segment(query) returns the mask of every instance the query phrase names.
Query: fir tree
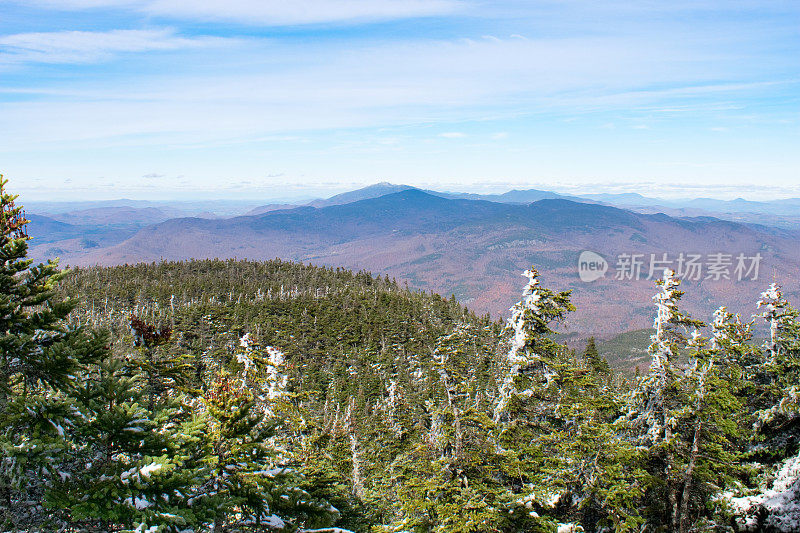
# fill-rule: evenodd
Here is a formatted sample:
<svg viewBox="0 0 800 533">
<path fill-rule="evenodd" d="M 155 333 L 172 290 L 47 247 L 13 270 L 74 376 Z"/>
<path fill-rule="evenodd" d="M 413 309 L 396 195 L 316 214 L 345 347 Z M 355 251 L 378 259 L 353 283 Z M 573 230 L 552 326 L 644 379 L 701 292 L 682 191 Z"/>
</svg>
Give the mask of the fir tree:
<svg viewBox="0 0 800 533">
<path fill-rule="evenodd" d="M 609 376 L 611 375 L 611 369 L 606 359 L 600 355 L 596 345 L 595 339 L 593 336 L 588 339 L 586 347 L 583 353 L 583 359 L 585 364 L 594 372 L 598 374 Z"/>
<path fill-rule="evenodd" d="M 144 378 L 143 386 L 146 393 L 148 410 L 153 411 L 170 398 L 174 399 L 191 384 L 193 369 L 188 355 L 177 355 L 164 351 L 165 346 L 169 341 L 173 332 L 171 327 L 157 327 L 153 324 L 132 314 L 130 318 L 130 326 L 133 339 L 134 356 L 130 362 Z"/>
<path fill-rule="evenodd" d="M 654 330 L 648 350 L 651 355 L 651 362 L 648 372 L 639 379 L 632 393 L 629 417 L 633 419 L 633 435 L 636 443 L 647 448 L 646 459 L 651 480 L 648 495 L 651 499 L 651 505 L 647 506 L 647 520 L 662 527 L 676 527 L 678 518 L 678 495 L 674 485 L 676 464 L 675 455 L 677 442 L 674 430 L 678 419 L 677 414 L 687 400 L 680 386 L 680 370 L 676 363 L 680 353 L 688 344 L 687 336 L 688 328 L 699 325 L 681 312 L 678 305 L 683 292 L 678 289 L 680 282 L 668 268 L 661 279 L 656 281 L 660 291 L 652 298 L 656 305 L 656 316 L 654 320 Z"/>
<path fill-rule="evenodd" d="M 532 386 L 543 384 L 547 387 L 551 384 L 562 348 L 549 336 L 555 332 L 551 328 L 551 323 L 563 320 L 568 312 L 574 310 L 574 306 L 569 302 L 570 291 L 556 293 L 541 287 L 536 269 L 532 268 L 524 272 L 529 281 L 523 292 L 523 299 L 512 307 L 507 329 L 511 334 L 511 347 L 507 355 L 501 378 L 500 394 L 494 410 L 495 422 L 499 423 L 512 417 L 517 404 L 533 394 Z"/>
<path fill-rule="evenodd" d="M 739 473 L 737 462 L 737 447 L 742 440 L 741 420 L 736 420 L 743 408 L 739 393 L 743 385 L 741 362 L 748 350 L 744 347 L 749 337 L 749 328 L 722 308 L 715 313 L 711 340 L 703 338 L 698 329 L 704 324 L 681 313 L 678 304 L 683 293 L 677 289 L 679 282 L 669 269 L 658 283 L 660 290 L 654 298 L 657 310 L 650 350 L 652 361 L 648 374 L 640 378 L 631 397 L 634 441 L 645 449 L 644 466 L 648 474 L 643 514 L 650 528 L 666 528 L 678 532 L 688 532 L 704 520 L 713 522 L 713 504 Z M 684 354 L 688 355 L 688 364 L 682 364 L 678 358 Z"/>
<path fill-rule="evenodd" d="M 206 427 L 204 440 L 207 477 L 195 492 L 194 504 L 202 508 L 211 521 L 215 532 L 226 531 L 230 528 L 250 528 L 254 530 L 269 528 L 290 531 L 310 525 L 330 525 L 338 516 L 338 512 L 327 502 L 302 489 L 302 474 L 294 468 L 290 441 L 277 435 L 279 430 L 288 437 L 296 436 L 281 425 L 299 421 L 288 417 L 287 376 L 283 373 L 284 357 L 279 350 L 268 346 L 263 349 L 249 334 L 241 338 L 235 361 L 240 370 L 234 375 L 222 372 L 217 378 L 204 399 Z"/>
<path fill-rule="evenodd" d="M 279 477 L 285 474 L 280 469 L 273 472 L 263 472 L 273 453 L 267 443 L 273 432 L 273 426 L 255 408 L 255 402 L 251 391 L 239 387 L 231 377 L 223 374 L 217 378 L 204 400 L 207 417 L 204 442 L 206 449 L 205 457 L 208 467 L 208 477 L 199 488 L 194 504 L 204 506 L 213 522 L 214 533 L 219 533 L 236 524 L 260 526 L 264 523 L 275 522 L 283 527 L 283 520 L 271 512 L 270 475 Z"/>
<path fill-rule="evenodd" d="M 624 391 L 612 385 L 611 374 L 606 374 L 602 365 L 598 372 L 597 361 L 589 349 L 590 357 L 583 357 L 583 365 L 563 366 L 566 393 L 560 404 L 563 421 L 556 433 L 558 444 L 555 453 L 562 458 L 561 467 L 552 475 L 563 491 L 558 503 L 557 515 L 560 520 L 578 523 L 586 532 L 599 531 L 609 527 L 618 532 L 638 531 L 643 522 L 639 508 L 645 485 L 645 471 L 639 466 L 640 453 L 636 446 L 624 437 L 624 424 L 620 423 L 624 410 Z"/>
<path fill-rule="evenodd" d="M 566 348 L 552 339 L 552 323 L 560 321 L 574 308 L 569 299 L 569 291 L 557 293 L 540 286 L 537 270 L 532 268 L 524 273 L 529 281 L 523 292 L 523 299 L 512 308 L 507 328 L 511 335 L 511 347 L 501 365 L 499 396 L 494 408 L 494 420 L 496 424 L 496 443 L 504 457 L 503 466 L 504 475 L 508 480 L 517 505 L 525 505 L 516 511 L 521 515 L 536 517 L 556 505 L 565 488 L 557 473 L 566 465 L 558 451 L 561 444 L 560 432 L 569 430 L 571 412 L 570 403 L 574 389 L 571 382 L 577 368 Z"/>
<path fill-rule="evenodd" d="M 750 389 L 756 399 L 754 443 L 746 457 L 759 467 L 749 490 L 745 490 L 743 496 L 731 500 L 739 526 L 745 531 L 796 531 L 800 525 L 800 442 L 800 340 L 800 313 L 784 298 L 780 287 L 774 283 L 761 296 L 757 307 L 762 310 L 758 317 L 766 320 L 771 335 L 765 344 L 763 361 L 747 369 L 751 381 Z"/>
<path fill-rule="evenodd" d="M 7 182 L 0 174 L 0 528 L 20 530 L 39 527 L 48 523 L 51 517 L 46 514 L 42 506 L 43 493 L 57 476 L 58 465 L 68 444 L 66 437 L 71 425 L 78 423 L 68 395 L 76 384 L 82 366 L 100 357 L 105 351 L 105 338 L 66 324 L 66 319 L 77 303 L 72 300 L 58 298 L 55 291 L 57 282 L 65 275 L 53 260 L 35 267 L 27 256 L 26 220 L 21 208 L 14 205 L 16 197 L 6 191 Z"/>
<path fill-rule="evenodd" d="M 747 418 L 742 417 L 743 405 L 739 395 L 742 384 L 742 370 L 739 363 L 745 344 L 750 339 L 749 324 L 743 324 L 723 307 L 716 311 L 711 326 L 712 336 L 710 342 L 695 333 L 690 343 L 691 351 L 689 363 L 681 378 L 681 386 L 686 396 L 686 404 L 677 414 L 676 437 L 673 449 L 675 460 L 672 470 L 676 478 L 667 480 L 677 493 L 678 507 L 673 510 L 672 528 L 681 533 L 687 533 L 701 523 L 706 527 L 718 527 L 724 523 L 715 512 L 714 505 L 727 487 L 731 487 L 741 472 L 738 449 L 744 435 L 742 429 Z"/>
<path fill-rule="evenodd" d="M 397 461 L 400 495 L 398 504 L 400 517 L 389 531 L 477 532 L 491 530 L 507 530 L 515 519 L 507 511 L 510 494 L 500 478 L 502 455 L 498 454 L 491 438 L 493 423 L 487 414 L 478 408 L 476 369 L 471 362 L 475 360 L 473 342 L 475 334 L 466 324 L 458 323 L 451 334 L 440 337 L 433 351 L 433 367 L 438 375 L 434 387 L 435 392 L 429 403 L 428 427 L 414 447 Z"/>
<path fill-rule="evenodd" d="M 153 527 L 179 531 L 194 520 L 183 496 L 196 481 L 191 470 L 181 461 L 180 446 L 173 433 L 164 433 L 151 416 L 139 377 L 129 377 L 121 360 L 112 358 L 105 361 L 89 372 L 83 384 L 76 391 L 76 408 L 82 417 L 73 434 L 74 446 L 59 473 L 61 478 L 47 495 L 48 507 L 67 509 L 71 522 L 82 529 L 90 531 L 142 530 Z"/>
</svg>

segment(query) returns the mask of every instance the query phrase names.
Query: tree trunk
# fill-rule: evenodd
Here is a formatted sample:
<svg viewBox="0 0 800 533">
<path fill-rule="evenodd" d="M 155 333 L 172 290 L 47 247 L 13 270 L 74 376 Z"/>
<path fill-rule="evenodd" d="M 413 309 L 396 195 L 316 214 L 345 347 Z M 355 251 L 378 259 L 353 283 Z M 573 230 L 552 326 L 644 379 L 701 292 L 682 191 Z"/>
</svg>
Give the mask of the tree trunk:
<svg viewBox="0 0 800 533">
<path fill-rule="evenodd" d="M 679 515 L 679 504 L 677 494 L 677 488 L 673 482 L 669 478 L 669 474 L 670 466 L 666 469 L 668 473 L 667 477 L 668 493 L 669 491 L 668 498 L 671 509 L 671 515 L 672 531 L 677 533 L 680 522 Z"/>
<path fill-rule="evenodd" d="M 688 533 L 690 525 L 688 514 L 688 508 L 690 495 L 692 487 L 693 473 L 696 463 L 697 457 L 699 453 L 700 435 L 702 427 L 702 420 L 698 417 L 695 426 L 692 447 L 683 485 L 683 491 L 680 508 L 680 518 L 679 533 Z"/>
<path fill-rule="evenodd" d="M 665 471 L 665 477 L 668 493 L 668 499 L 671 509 L 671 517 L 672 531 L 677 533 L 679 525 L 679 505 L 677 493 L 677 487 L 671 478 L 671 473 L 674 463 L 674 459 L 672 453 L 667 451 L 665 459 L 666 464 Z M 666 444 L 669 448 L 672 436 L 668 423 L 665 409 L 662 418 L 664 425 L 664 436 Z"/>
<path fill-rule="evenodd" d="M 351 431 L 349 435 L 352 459 L 353 493 L 360 498 L 363 496 L 363 481 L 361 471 L 361 467 L 360 452 L 358 448 L 358 442 L 357 437 L 354 431 Z"/>
<path fill-rule="evenodd" d="M 455 449 L 454 453 L 456 458 L 461 458 L 463 450 L 463 434 L 461 424 L 460 409 L 455 404 L 453 397 L 453 391 L 450 382 L 449 374 L 443 368 L 441 377 L 444 385 L 449 409 L 451 410 L 454 418 L 455 440 Z"/>
<path fill-rule="evenodd" d="M 361 461 L 357 435 L 355 425 L 353 422 L 353 412 L 355 409 L 355 400 L 351 398 L 346 417 L 346 428 L 349 434 L 350 447 L 351 451 L 352 471 L 353 494 L 362 499 L 364 491 L 363 482 L 361 471 Z"/>
</svg>

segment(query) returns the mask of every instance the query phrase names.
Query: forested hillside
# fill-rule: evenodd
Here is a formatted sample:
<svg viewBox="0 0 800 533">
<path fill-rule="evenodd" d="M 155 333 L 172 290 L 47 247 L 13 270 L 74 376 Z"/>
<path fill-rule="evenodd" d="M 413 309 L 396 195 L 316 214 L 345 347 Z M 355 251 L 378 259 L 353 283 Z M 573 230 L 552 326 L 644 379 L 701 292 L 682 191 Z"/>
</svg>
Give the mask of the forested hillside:
<svg viewBox="0 0 800 533">
<path fill-rule="evenodd" d="M 574 310 L 569 293 L 545 289 L 534 267 L 524 273 L 521 298 L 504 324 L 469 312 L 455 300 L 409 290 L 386 278 L 289 262 L 201 261 L 156 263 L 60 272 L 54 263 L 34 267 L 26 258 L 25 219 L 3 190 L 0 229 L 0 527 L 4 531 L 184 532 L 283 531 L 429 532 L 644 531 L 796 531 L 800 523 L 800 405 L 800 321 L 776 284 L 764 290 L 756 319 L 769 324 L 770 338 L 763 347 L 751 343 L 751 317 L 738 318 L 721 307 L 705 325 L 681 312 L 679 282 L 668 270 L 654 288 L 655 332 L 647 347 L 650 369 L 629 382 L 614 374 L 592 343 L 578 355 L 555 341 L 552 328 Z"/>
<path fill-rule="evenodd" d="M 651 326 L 649 301 L 653 283 L 667 263 L 679 273 L 690 290 L 684 302 L 687 311 L 708 317 L 721 302 L 736 312 L 750 313 L 770 274 L 777 273 L 792 298 L 800 296 L 797 290 L 800 238 L 796 232 L 733 223 L 711 218 L 672 218 L 662 214 L 642 215 L 624 209 L 547 197 L 526 205 L 471 199 L 447 198 L 411 188 L 400 192 L 362 199 L 363 190 L 322 204 L 225 219 L 178 218 L 145 227 L 132 236 L 129 229 L 77 225 L 85 212 L 70 213 L 70 225 L 40 219 L 32 222 L 32 256 L 41 259 L 59 256 L 69 265 L 115 265 L 145 261 L 229 258 L 268 260 L 275 258 L 372 272 L 400 280 L 413 288 L 451 295 L 478 312 L 504 317 L 518 295 L 519 274 L 533 263 L 554 286 L 573 289 L 572 297 L 578 310 L 568 316 L 565 326 L 573 332 L 607 338 L 620 333 Z M 579 256 L 586 250 L 597 252 L 608 262 L 608 273 L 590 283 L 581 280 L 578 270 Z M 736 269 L 738 255 L 761 258 L 748 277 Z M 680 257 L 700 254 L 700 270 L 682 272 Z M 722 254 L 718 277 L 707 270 L 718 252 Z M 381 187 L 381 193 L 394 190 Z"/>
</svg>

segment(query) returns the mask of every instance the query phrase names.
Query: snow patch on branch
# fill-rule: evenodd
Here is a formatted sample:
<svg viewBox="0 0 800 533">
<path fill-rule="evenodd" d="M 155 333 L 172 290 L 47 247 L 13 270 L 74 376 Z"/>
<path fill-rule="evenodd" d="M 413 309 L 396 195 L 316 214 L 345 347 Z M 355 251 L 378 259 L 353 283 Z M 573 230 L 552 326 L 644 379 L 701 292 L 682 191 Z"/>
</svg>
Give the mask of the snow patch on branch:
<svg viewBox="0 0 800 533">
<path fill-rule="evenodd" d="M 654 325 L 655 332 L 651 337 L 651 344 L 648 349 L 652 356 L 650 369 L 651 373 L 657 376 L 662 383 L 666 383 L 666 370 L 670 361 L 674 357 L 668 333 L 669 326 L 678 318 L 677 301 L 680 295 L 677 288 L 681 282 L 675 276 L 674 270 L 666 269 L 659 285 L 660 289 L 653 297 L 657 310 Z"/>
<path fill-rule="evenodd" d="M 523 276 L 528 277 L 528 282 L 523 291 L 523 299 L 510 309 L 511 314 L 506 327 L 513 332 L 511 339 L 511 347 L 506 357 L 508 363 L 510 367 L 503 380 L 494 414 L 494 419 L 497 423 L 505 412 L 512 397 L 520 393 L 515 384 L 515 378 L 520 374 L 522 370 L 540 359 L 535 353 L 525 348 L 529 341 L 528 314 L 537 315 L 541 314 L 542 291 L 536 270 L 530 269 L 523 272 Z"/>
<path fill-rule="evenodd" d="M 763 309 L 763 311 L 755 316 L 759 318 L 763 318 L 769 323 L 770 329 L 770 338 L 765 347 L 770 352 L 770 358 L 769 363 L 775 363 L 777 356 L 780 333 L 790 315 L 787 311 L 788 303 L 783 297 L 780 286 L 773 282 L 768 289 L 760 294 L 760 298 L 757 304 L 757 309 Z"/>
<path fill-rule="evenodd" d="M 267 356 L 267 366 L 266 370 L 268 385 L 267 394 L 269 399 L 275 399 L 283 397 L 287 394 L 286 390 L 288 382 L 288 376 L 283 371 L 283 367 L 285 363 L 285 354 L 276 348 L 271 346 L 266 346 Z"/>
</svg>

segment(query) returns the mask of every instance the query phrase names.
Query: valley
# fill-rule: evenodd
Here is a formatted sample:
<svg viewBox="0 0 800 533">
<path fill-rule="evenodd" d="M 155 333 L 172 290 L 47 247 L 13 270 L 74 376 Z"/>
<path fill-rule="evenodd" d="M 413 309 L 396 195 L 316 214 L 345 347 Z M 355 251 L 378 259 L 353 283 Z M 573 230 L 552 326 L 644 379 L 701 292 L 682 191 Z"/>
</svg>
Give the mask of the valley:
<svg viewBox="0 0 800 533">
<path fill-rule="evenodd" d="M 170 209 L 118 207 L 114 216 L 108 211 L 58 215 L 58 219 L 34 214 L 30 225 L 32 254 L 36 259 L 58 256 L 65 266 L 116 265 L 146 261 L 224 258 L 263 260 L 278 258 L 311 264 L 367 270 L 381 276 L 387 275 L 414 289 L 453 295 L 475 312 L 504 317 L 516 296 L 520 271 L 534 264 L 552 286 L 571 290 L 578 309 L 565 325 L 565 333 L 605 338 L 651 325 L 650 297 L 653 287 L 649 262 L 666 254 L 674 269 L 679 255 L 698 254 L 706 261 L 715 254 L 729 256 L 726 271 L 718 280 L 702 271 L 700 279 L 684 280 L 686 311 L 706 321 L 720 302 L 746 317 L 755 312 L 754 303 L 770 280 L 783 283 L 790 298 L 799 296 L 800 233 L 790 229 L 729 221 L 711 217 L 683 217 L 641 213 L 588 200 L 582 202 L 541 191 L 517 191 L 484 199 L 479 195 L 439 194 L 409 187 L 383 184 L 294 207 L 285 204 L 263 212 L 251 207 L 249 216 L 211 216 L 206 209 L 189 217 L 169 218 Z M 609 263 L 605 276 L 589 284 L 578 276 L 577 259 L 583 250 L 595 251 Z M 749 258 L 761 256 L 757 272 L 737 280 L 735 258 L 740 254 Z M 635 255 L 642 261 L 638 275 L 624 271 L 623 257 Z"/>
</svg>

